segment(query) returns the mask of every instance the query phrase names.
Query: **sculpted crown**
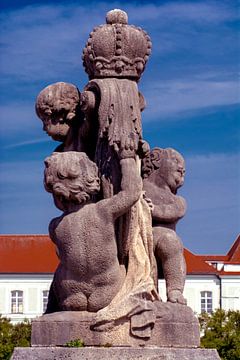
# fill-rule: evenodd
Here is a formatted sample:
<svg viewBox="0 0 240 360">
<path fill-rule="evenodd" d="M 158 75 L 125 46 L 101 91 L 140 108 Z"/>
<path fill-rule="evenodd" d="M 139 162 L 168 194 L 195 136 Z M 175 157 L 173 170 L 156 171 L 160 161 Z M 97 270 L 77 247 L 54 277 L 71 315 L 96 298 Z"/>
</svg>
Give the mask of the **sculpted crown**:
<svg viewBox="0 0 240 360">
<path fill-rule="evenodd" d="M 109 11 L 106 16 L 106 24 L 95 27 L 91 33 L 85 48 L 84 48 L 82 57 L 85 70 L 88 74 L 90 79 L 97 78 L 111 77 L 139 79 L 144 69 L 150 54 L 152 45 L 151 40 L 147 33 L 139 27 L 128 25 L 128 17 L 127 13 L 116 8 L 115 10 Z"/>
</svg>

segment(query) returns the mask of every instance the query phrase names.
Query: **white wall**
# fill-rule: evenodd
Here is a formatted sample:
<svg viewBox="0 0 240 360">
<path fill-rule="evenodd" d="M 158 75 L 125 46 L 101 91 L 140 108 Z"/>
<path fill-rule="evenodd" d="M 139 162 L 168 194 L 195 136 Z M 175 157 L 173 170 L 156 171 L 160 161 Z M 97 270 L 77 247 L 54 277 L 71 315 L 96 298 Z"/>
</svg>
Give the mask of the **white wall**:
<svg viewBox="0 0 240 360">
<path fill-rule="evenodd" d="M 240 277 L 232 275 L 231 277 L 227 276 L 221 276 L 222 288 L 222 308 L 226 310 L 230 309 L 233 310 L 240 310 Z"/>
<path fill-rule="evenodd" d="M 42 291 L 49 290 L 53 275 L 47 275 L 25 274 L 20 275 L 12 274 L 0 274 L 0 314 L 7 317 L 11 319 L 13 323 L 19 322 L 26 318 L 30 319 L 34 317 L 42 315 L 43 304 L 42 303 Z M 23 291 L 23 314 L 11 314 L 11 291 L 15 290 L 19 290 Z"/>
<path fill-rule="evenodd" d="M 0 314 L 1 314 L 11 319 L 13 324 L 26 318 L 30 319 L 42 315 L 43 304 L 42 303 L 42 292 L 45 290 L 49 290 L 53 275 L 21 274 L 23 275 L 9 274 L 0 274 Z M 235 310 L 240 310 L 240 276 L 221 276 L 221 287 L 220 284 L 220 279 L 216 276 L 212 275 L 188 275 L 185 284 L 184 295 L 187 299 L 188 304 L 197 315 L 201 312 L 201 291 L 212 291 L 212 298 L 213 310 L 214 310 L 220 307 L 220 289 L 222 286 L 222 308 L 226 310 L 230 309 Z M 11 314 L 11 290 L 23 290 L 23 314 Z M 159 292 L 163 301 L 166 301 L 166 295 L 165 280 L 159 280 Z"/>
<path fill-rule="evenodd" d="M 187 303 L 197 315 L 201 313 L 201 291 L 212 291 L 212 300 L 213 310 L 219 308 L 220 304 L 220 294 L 219 287 L 220 283 L 219 279 L 215 276 L 207 275 L 201 276 L 203 275 L 187 275 L 185 285 L 184 291 L 184 295 L 187 300 Z M 163 301 L 166 301 L 166 295 L 165 280 L 159 280 L 159 292 L 161 297 Z"/>
</svg>

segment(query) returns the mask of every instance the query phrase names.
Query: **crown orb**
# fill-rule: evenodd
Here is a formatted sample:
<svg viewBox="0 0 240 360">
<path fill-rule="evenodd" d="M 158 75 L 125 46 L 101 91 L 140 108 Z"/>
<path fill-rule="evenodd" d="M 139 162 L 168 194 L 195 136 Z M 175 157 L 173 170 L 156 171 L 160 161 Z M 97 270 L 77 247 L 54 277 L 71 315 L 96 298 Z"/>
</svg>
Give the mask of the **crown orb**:
<svg viewBox="0 0 240 360">
<path fill-rule="evenodd" d="M 121 48 L 117 48 L 115 52 L 116 55 L 118 56 L 122 54 L 122 49 Z"/>
<path fill-rule="evenodd" d="M 124 25 L 128 24 L 128 17 L 127 13 L 122 10 L 118 9 L 116 9 L 109 11 L 106 15 L 106 23 L 111 25 L 114 24 L 124 24 Z"/>
<path fill-rule="evenodd" d="M 115 65 L 115 68 L 116 72 L 120 74 L 121 73 L 122 73 L 124 67 L 124 63 L 120 60 L 118 60 Z"/>
<path fill-rule="evenodd" d="M 143 63 L 142 62 L 138 62 L 137 65 L 137 69 L 138 73 L 141 73 L 143 71 L 144 67 Z"/>
</svg>

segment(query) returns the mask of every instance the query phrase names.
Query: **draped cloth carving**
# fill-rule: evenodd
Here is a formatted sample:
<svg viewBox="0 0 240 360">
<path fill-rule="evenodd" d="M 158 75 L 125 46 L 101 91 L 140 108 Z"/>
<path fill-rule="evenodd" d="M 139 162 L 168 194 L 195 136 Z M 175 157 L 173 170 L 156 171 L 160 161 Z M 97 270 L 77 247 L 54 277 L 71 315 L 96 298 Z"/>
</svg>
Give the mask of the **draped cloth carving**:
<svg viewBox="0 0 240 360">
<path fill-rule="evenodd" d="M 108 78 L 104 79 L 95 79 L 89 82 L 85 89 L 97 92 L 100 98 L 99 111 L 98 109 L 99 123 L 99 139 L 102 139 L 106 135 L 107 137 L 109 145 L 119 144 L 124 141 L 127 137 L 131 136 L 137 146 L 138 139 L 142 137 L 142 130 L 138 88 L 136 82 L 131 80 L 125 79 Z"/>
<path fill-rule="evenodd" d="M 126 277 L 123 286 L 119 292 L 108 306 L 98 312 L 93 327 L 96 330 L 102 331 L 113 327 L 121 319 L 131 320 L 131 333 L 135 336 L 145 338 L 149 338 L 155 322 L 155 314 L 153 301 L 159 299 L 154 283 L 154 273 L 155 261 L 153 253 L 153 243 L 151 223 L 151 216 L 149 208 L 142 195 L 138 202 L 132 207 L 131 212 L 130 224 L 128 238 L 129 247 L 128 256 L 128 265 Z"/>
</svg>

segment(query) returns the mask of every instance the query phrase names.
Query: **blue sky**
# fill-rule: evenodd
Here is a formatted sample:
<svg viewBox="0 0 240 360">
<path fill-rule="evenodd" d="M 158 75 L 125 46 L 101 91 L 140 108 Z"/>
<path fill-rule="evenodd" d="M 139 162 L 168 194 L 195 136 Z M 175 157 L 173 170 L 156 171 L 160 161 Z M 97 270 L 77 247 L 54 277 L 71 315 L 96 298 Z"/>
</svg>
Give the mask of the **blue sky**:
<svg viewBox="0 0 240 360">
<path fill-rule="evenodd" d="M 35 99 L 40 90 L 48 84 L 58 81 L 72 82 L 82 89 L 88 81 L 81 62 L 82 50 L 90 32 L 94 26 L 104 23 L 106 12 L 114 8 L 121 8 L 129 13 L 129 23 L 143 27 L 152 38 L 153 51 L 139 86 L 147 101 L 147 109 L 142 113 L 144 136 L 151 146 L 173 147 L 182 153 L 186 160 L 187 171 L 185 185 L 180 191 L 189 204 L 186 216 L 178 225 L 178 232 L 187 248 L 197 253 L 226 253 L 239 232 L 240 207 L 239 112 L 239 96 L 238 67 L 239 62 L 238 13 L 238 1 L 120 1 L 9 1 L 1 1 L 0 20 L 2 24 L 0 50 L 1 91 L 0 96 L 1 136 L 0 182 L 1 200 L 1 233 L 47 233 L 49 220 L 59 214 L 52 202 L 51 196 L 43 190 L 43 159 L 52 152 L 57 144 L 43 133 L 40 121 L 35 114 L 34 107 Z"/>
</svg>

